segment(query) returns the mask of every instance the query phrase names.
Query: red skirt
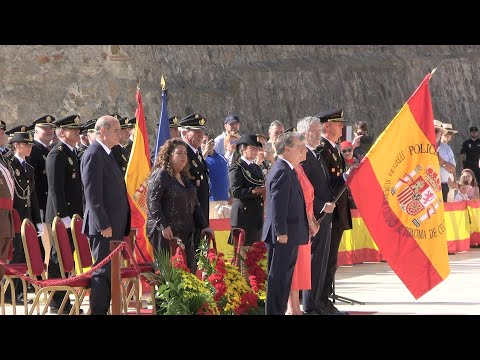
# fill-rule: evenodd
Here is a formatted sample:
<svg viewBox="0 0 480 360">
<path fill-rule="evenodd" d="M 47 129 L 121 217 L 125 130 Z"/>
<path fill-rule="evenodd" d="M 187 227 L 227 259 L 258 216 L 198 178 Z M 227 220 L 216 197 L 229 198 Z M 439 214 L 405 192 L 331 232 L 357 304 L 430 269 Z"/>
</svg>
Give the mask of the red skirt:
<svg viewBox="0 0 480 360">
<path fill-rule="evenodd" d="M 292 281 L 291 290 L 307 290 L 311 289 L 311 243 L 309 240 L 309 243 L 305 245 L 300 245 L 298 248 L 298 254 L 293 276 Z"/>
</svg>

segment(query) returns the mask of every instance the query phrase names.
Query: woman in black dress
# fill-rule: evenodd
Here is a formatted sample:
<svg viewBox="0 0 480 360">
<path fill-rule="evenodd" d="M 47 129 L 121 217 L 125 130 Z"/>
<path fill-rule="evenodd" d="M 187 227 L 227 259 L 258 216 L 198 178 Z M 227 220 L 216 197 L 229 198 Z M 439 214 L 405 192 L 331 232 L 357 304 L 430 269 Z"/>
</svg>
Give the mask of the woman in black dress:
<svg viewBox="0 0 480 360">
<path fill-rule="evenodd" d="M 202 228 L 202 234 L 207 232 L 214 236 L 213 230 L 208 225 L 196 196 L 196 189 L 190 180 L 187 152 L 187 146 L 181 139 L 175 138 L 166 141 L 159 151 L 157 161 L 148 180 L 147 201 L 147 236 L 155 251 L 162 249 L 169 249 L 169 239 L 176 237 L 180 238 L 184 244 L 187 260 L 187 265 L 194 274 L 196 270 L 195 251 L 193 240 L 193 234 L 195 227 Z"/>
<path fill-rule="evenodd" d="M 264 215 L 265 180 L 261 168 L 253 162 L 256 159 L 259 148 L 262 148 L 262 144 L 257 141 L 256 135 L 242 135 L 238 141 L 236 147 L 236 151 L 232 159 L 232 164 L 229 170 L 229 177 L 230 191 L 234 199 L 233 201 L 230 220 L 232 228 L 237 227 L 242 228 L 245 232 L 245 246 L 251 246 L 253 243 L 261 241 Z M 231 235 L 228 243 L 232 243 Z"/>
</svg>

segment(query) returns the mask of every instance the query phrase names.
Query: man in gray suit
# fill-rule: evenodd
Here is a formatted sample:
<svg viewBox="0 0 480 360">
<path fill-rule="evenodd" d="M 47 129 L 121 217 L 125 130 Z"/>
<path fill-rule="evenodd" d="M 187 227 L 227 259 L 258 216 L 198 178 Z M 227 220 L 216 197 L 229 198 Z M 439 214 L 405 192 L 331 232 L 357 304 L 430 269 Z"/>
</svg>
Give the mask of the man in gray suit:
<svg viewBox="0 0 480 360">
<path fill-rule="evenodd" d="M 99 118 L 95 125 L 96 141 L 91 144 L 83 155 L 81 163 L 81 174 L 86 202 L 83 231 L 89 238 L 95 265 L 108 256 L 110 252 L 110 240 L 122 240 L 130 231 L 130 210 L 124 178 L 111 153 L 111 148 L 119 143 L 120 122 L 115 118 L 107 115 Z M 93 315 L 106 315 L 110 305 L 111 295 L 111 266 L 109 262 L 100 269 L 94 272 L 92 277 L 90 297 L 91 310 Z"/>
</svg>

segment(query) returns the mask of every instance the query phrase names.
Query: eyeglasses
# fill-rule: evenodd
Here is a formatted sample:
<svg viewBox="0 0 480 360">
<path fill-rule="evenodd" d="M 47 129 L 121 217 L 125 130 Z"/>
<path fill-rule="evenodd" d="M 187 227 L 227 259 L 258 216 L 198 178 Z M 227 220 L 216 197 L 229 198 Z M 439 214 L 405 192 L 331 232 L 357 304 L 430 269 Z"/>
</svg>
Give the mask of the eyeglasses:
<svg viewBox="0 0 480 360">
<path fill-rule="evenodd" d="M 344 149 L 340 152 L 344 153 L 351 152 L 354 150 L 351 148 L 347 148 L 349 149 Z"/>
</svg>

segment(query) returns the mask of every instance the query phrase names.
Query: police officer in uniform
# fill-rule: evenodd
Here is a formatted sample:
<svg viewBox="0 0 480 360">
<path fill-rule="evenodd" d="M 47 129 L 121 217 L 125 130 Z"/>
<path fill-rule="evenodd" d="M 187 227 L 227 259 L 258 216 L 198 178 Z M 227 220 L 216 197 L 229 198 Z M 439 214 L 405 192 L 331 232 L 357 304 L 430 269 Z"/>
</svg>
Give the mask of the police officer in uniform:
<svg viewBox="0 0 480 360">
<path fill-rule="evenodd" d="M 180 136 L 178 128 L 180 126 L 179 123 L 180 118 L 176 115 L 174 115 L 169 118 L 169 122 L 170 138 L 179 138 Z M 158 125 L 157 123 L 157 127 L 158 129 Z"/>
<path fill-rule="evenodd" d="M 0 260 L 7 263 L 8 254 L 12 240 L 14 236 L 13 209 L 14 187 L 13 173 L 11 172 L 11 168 L 4 156 L 0 152 Z M 4 267 L 0 266 L 0 281 L 2 281 L 5 271 Z"/>
<path fill-rule="evenodd" d="M 35 189 L 35 180 L 34 169 L 31 165 L 27 163 L 26 158 L 31 152 L 33 143 L 33 139 L 30 134 L 25 131 L 23 132 L 15 132 L 12 138 L 9 142 L 12 144 L 13 154 L 8 160 L 14 175 L 13 179 L 15 188 L 14 202 L 13 206 L 17 211 L 21 221 L 28 219 L 35 223 L 39 233 L 43 233 L 43 227 Z M 21 237 L 21 233 L 16 233 L 14 238 L 13 255 L 11 263 L 25 263 L 26 259 Z M 17 303 L 23 303 L 23 291 L 20 279 L 14 279 L 16 299 Z M 44 251 L 41 239 L 38 239 L 42 256 L 44 256 Z M 7 302 L 11 302 L 11 293 L 7 293 Z M 25 126 L 20 130 L 26 130 Z"/>
<path fill-rule="evenodd" d="M 51 148 L 49 145 L 50 141 L 54 138 L 54 132 L 55 126 L 52 122 L 56 119 L 50 115 L 45 115 L 33 121 L 34 131 L 34 144 L 30 155 L 27 159 L 27 162 L 33 166 L 35 170 L 35 183 L 38 201 L 42 214 L 43 219 L 45 214 L 48 188 L 45 166 L 46 158 Z"/>
<path fill-rule="evenodd" d="M 111 151 L 116 163 L 124 176 L 125 176 L 128 164 L 128 159 L 129 155 L 126 151 L 124 147 L 119 143 L 111 148 Z M 129 119 L 125 117 L 123 119 L 120 115 L 116 114 L 111 114 L 113 115 L 109 115 L 119 120 L 119 121 L 121 125 L 121 131 L 123 131 L 122 128 L 122 122 L 124 126 L 123 129 L 126 129 L 125 124 L 128 123 Z"/>
<path fill-rule="evenodd" d="M 329 175 L 330 187 L 336 196 L 345 188 L 346 174 L 345 162 L 338 150 L 336 144 L 337 140 L 342 136 L 343 123 L 346 121 L 343 118 L 343 111 L 335 109 L 317 114 L 315 117 L 319 118 L 322 125 L 322 135 L 320 144 L 316 149 L 317 154 L 322 157 L 326 169 Z M 322 309 L 331 314 L 343 314 L 333 304 L 328 298 L 332 294 L 337 263 L 339 246 L 344 230 L 352 229 L 352 219 L 348 203 L 348 191 L 344 191 L 337 201 L 333 213 L 330 245 L 328 254 L 327 267 L 324 285 L 320 297 L 324 305 Z"/>
<path fill-rule="evenodd" d="M 83 124 L 81 132 L 82 133 L 86 135 L 88 139 L 88 143 L 91 144 L 95 139 L 94 135 L 92 138 L 92 134 L 94 134 L 94 130 L 96 119 L 92 119 Z M 77 157 L 81 160 L 82 157 L 89 145 L 80 144 L 82 145 L 78 147 L 77 148 Z"/>
<path fill-rule="evenodd" d="M 79 139 L 79 135 L 81 127 L 79 115 L 70 115 L 52 122 L 57 127 L 56 132 L 59 141 L 49 153 L 46 160 L 46 171 L 48 182 L 48 194 L 46 210 L 46 222 L 51 224 L 55 216 L 60 217 L 66 226 L 70 239 L 72 249 L 73 251 L 73 241 L 71 235 L 71 219 L 75 213 L 83 217 L 83 190 L 80 175 L 80 162 L 76 155 L 75 146 Z M 48 268 L 48 276 L 52 278 L 60 277 L 58 258 L 54 246 L 52 246 L 51 255 Z M 50 305 L 52 312 L 57 312 L 65 293 L 57 291 L 54 296 Z M 64 312 L 68 313 L 72 305 L 68 300 Z"/>
<path fill-rule="evenodd" d="M 189 166 L 193 184 L 196 188 L 197 192 L 197 197 L 208 226 L 209 222 L 209 178 L 208 169 L 202 155 L 201 149 L 200 149 L 204 134 L 206 119 L 201 115 L 197 113 L 192 113 L 179 121 L 181 137 L 188 145 L 187 149 Z M 201 229 L 196 229 L 194 239 L 195 249 L 197 249 L 199 244 Z"/>
<path fill-rule="evenodd" d="M 232 205 L 230 220 L 232 228 L 237 227 L 242 228 L 245 232 L 245 240 L 241 255 L 244 256 L 249 246 L 261 241 L 262 236 L 264 212 L 265 181 L 262 170 L 259 165 L 254 163 L 258 150 L 262 148 L 262 144 L 257 141 L 256 135 L 251 135 L 243 134 L 237 143 L 235 152 L 232 159 L 232 165 L 229 170 L 229 175 L 230 192 L 234 199 Z M 232 234 L 230 234 L 229 243 L 233 244 Z"/>
<path fill-rule="evenodd" d="M 474 173 L 478 183 L 480 183 L 480 168 L 479 164 L 480 156 L 480 141 L 478 127 L 473 125 L 470 129 L 470 139 L 463 142 L 460 153 L 461 163 L 463 167 L 462 170 L 467 168 L 472 170 Z"/>
<path fill-rule="evenodd" d="M 5 135 L 6 128 L 6 124 L 4 121 L 0 120 L 0 155 L 3 155 L 7 153 L 8 152 L 7 143 L 7 139 L 9 138 L 3 139 L 3 138 Z M 1 142 L 6 141 L 3 143 Z"/>
<path fill-rule="evenodd" d="M 129 159 L 130 156 L 133 144 L 135 128 L 136 124 L 136 117 L 132 117 L 134 118 L 127 118 L 128 120 L 124 126 L 127 130 L 129 135 L 128 141 L 126 145 L 123 145 L 126 153 L 127 153 Z M 145 120 L 146 122 L 146 118 L 145 116 Z"/>
</svg>

